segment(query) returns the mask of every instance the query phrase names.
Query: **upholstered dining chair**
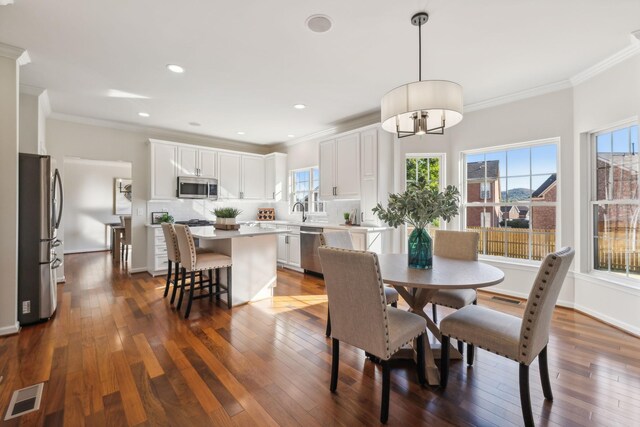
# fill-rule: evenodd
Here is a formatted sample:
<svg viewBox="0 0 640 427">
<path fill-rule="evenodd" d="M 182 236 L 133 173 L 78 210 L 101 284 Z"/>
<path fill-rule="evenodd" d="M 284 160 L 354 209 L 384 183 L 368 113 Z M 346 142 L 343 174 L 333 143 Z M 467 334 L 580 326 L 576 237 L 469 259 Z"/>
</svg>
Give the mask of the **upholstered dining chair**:
<svg viewBox="0 0 640 427">
<path fill-rule="evenodd" d="M 342 341 L 380 358 L 383 372 L 380 422 L 386 423 L 388 419 L 390 391 L 390 358 L 404 345 L 416 339 L 418 380 L 420 384 L 425 384 L 424 359 L 424 344 L 426 320 L 418 315 L 389 306 L 386 299 L 377 256 L 375 253 L 334 248 L 324 246 L 319 248 L 319 252 L 332 316 L 332 361 L 330 391 L 335 392 L 337 388 L 339 363 L 339 346 Z"/>
<path fill-rule="evenodd" d="M 449 358 L 449 337 L 466 342 L 470 346 L 476 346 L 520 363 L 519 372 L 520 397 L 525 426 L 534 426 L 529 387 L 529 366 L 538 356 L 540 373 L 544 397 L 549 400 L 553 399 L 547 364 L 547 345 L 552 314 L 568 270 L 574 256 L 574 250 L 567 247 L 546 256 L 540 267 L 527 301 L 523 319 L 476 305 L 466 306 L 441 320 L 440 329 L 442 334 L 441 375 L 441 387 L 445 388 L 448 380 Z M 474 361 L 468 358 L 469 366 Z"/>
<path fill-rule="evenodd" d="M 232 260 L 229 256 L 209 251 L 197 251 L 193 237 L 188 226 L 175 224 L 174 227 L 176 234 L 179 250 L 182 275 L 182 282 L 180 286 L 180 295 L 178 300 L 177 309 L 180 309 L 184 294 L 186 285 L 186 274 L 190 273 L 189 294 L 189 298 L 185 312 L 185 318 L 189 317 L 193 300 L 208 297 L 212 299 L 214 294 L 219 301 L 220 294 L 227 294 L 227 305 L 230 310 L 232 306 Z M 226 287 L 220 284 L 219 270 L 225 267 L 227 274 L 227 282 Z M 204 294 L 194 295 L 196 290 L 201 291 L 208 288 L 208 292 Z M 201 272 L 208 272 L 208 279 L 205 284 Z M 213 274 L 214 270 L 216 277 L 215 284 L 216 292 L 213 291 Z M 197 282 L 195 275 L 198 271 L 200 279 Z"/>
<path fill-rule="evenodd" d="M 345 230 L 336 230 L 322 233 L 320 236 L 320 242 L 321 246 L 326 246 L 336 248 L 353 250 L 354 248 L 352 239 L 349 231 Z M 386 297 L 387 303 L 392 305 L 393 307 L 397 307 L 399 296 L 398 292 L 393 288 L 385 285 L 384 292 Z M 327 317 L 326 334 L 327 338 L 331 336 L 331 324 L 330 313 L 328 309 Z"/>
</svg>

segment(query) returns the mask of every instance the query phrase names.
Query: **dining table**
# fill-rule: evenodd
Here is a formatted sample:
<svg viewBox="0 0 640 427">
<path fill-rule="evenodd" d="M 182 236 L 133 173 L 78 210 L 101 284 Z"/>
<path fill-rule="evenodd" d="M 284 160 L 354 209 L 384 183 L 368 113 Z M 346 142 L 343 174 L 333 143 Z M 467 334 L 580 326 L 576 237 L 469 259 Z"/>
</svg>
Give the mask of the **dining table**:
<svg viewBox="0 0 640 427">
<path fill-rule="evenodd" d="M 429 339 L 425 339 L 425 368 L 428 384 L 435 386 L 439 384 L 440 376 L 434 360 L 439 356 L 441 334 L 438 326 L 423 310 L 438 290 L 469 289 L 476 289 L 496 285 L 504 280 L 504 273 L 499 269 L 481 261 L 463 260 L 434 256 L 432 268 L 428 269 L 409 268 L 407 254 L 379 254 L 378 259 L 383 281 L 395 288 L 403 299 L 410 306 L 410 311 L 423 317 L 427 323 L 427 328 L 435 338 L 437 342 L 433 343 Z M 454 357 L 461 358 L 460 353 L 451 345 L 450 354 Z M 412 358 L 416 358 L 414 349 L 409 349 Z M 400 352 L 399 357 L 406 357 L 406 352 Z"/>
<path fill-rule="evenodd" d="M 125 231 L 124 225 L 120 222 L 111 222 L 104 224 L 111 229 L 110 250 L 113 258 L 117 263 L 120 258 L 120 250 L 122 238 Z"/>
</svg>

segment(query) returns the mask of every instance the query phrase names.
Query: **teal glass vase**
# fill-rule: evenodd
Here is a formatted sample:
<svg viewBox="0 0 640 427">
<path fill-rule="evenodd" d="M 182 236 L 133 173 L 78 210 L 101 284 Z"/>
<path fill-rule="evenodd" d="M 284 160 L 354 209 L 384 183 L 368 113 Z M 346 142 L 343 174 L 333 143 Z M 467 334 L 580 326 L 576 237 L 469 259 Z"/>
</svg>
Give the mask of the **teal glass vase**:
<svg viewBox="0 0 640 427">
<path fill-rule="evenodd" d="M 410 268 L 423 269 L 431 269 L 433 262 L 433 246 L 432 239 L 426 229 L 422 228 L 415 228 L 409 236 L 408 251 L 408 263 Z"/>
</svg>

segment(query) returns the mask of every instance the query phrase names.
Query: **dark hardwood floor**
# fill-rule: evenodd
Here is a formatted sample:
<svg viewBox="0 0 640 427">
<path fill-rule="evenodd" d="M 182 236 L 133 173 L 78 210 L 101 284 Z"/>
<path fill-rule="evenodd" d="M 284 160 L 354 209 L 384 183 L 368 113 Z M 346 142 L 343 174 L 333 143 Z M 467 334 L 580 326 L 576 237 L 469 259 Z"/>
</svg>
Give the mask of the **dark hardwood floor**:
<svg viewBox="0 0 640 427">
<path fill-rule="evenodd" d="M 19 335 L 0 338 L 0 413 L 3 419 L 13 390 L 39 382 L 46 382 L 41 410 L 5 423 L 9 425 L 119 425 L 164 425 L 187 426 L 214 425 L 334 425 L 349 426 L 378 424 L 381 384 L 381 368 L 365 359 L 362 352 L 346 345 L 341 346 L 341 368 L 337 395 L 329 393 L 330 341 L 325 337 L 326 299 L 322 280 L 281 269 L 275 298 L 228 310 L 205 299 L 195 302 L 189 321 L 179 318 L 163 296 L 164 278 L 140 274 L 131 275 L 113 265 L 106 252 L 65 256 L 67 284 L 59 286 L 59 309 L 51 321 L 23 329 Z M 640 340 L 572 310 L 556 309 L 549 346 L 549 365 L 555 401 L 544 401 L 535 362 L 531 376 L 533 410 L 537 425 L 569 426 L 586 425 L 640 425 Z M 477 362 L 470 370 L 460 361 L 453 362 L 447 392 L 418 386 L 413 365 L 403 362 L 393 371 L 389 425 L 521 425 L 517 363 L 477 349 Z M 481 294 L 479 304 L 519 315 L 523 307 L 492 300 L 490 294 Z"/>
</svg>

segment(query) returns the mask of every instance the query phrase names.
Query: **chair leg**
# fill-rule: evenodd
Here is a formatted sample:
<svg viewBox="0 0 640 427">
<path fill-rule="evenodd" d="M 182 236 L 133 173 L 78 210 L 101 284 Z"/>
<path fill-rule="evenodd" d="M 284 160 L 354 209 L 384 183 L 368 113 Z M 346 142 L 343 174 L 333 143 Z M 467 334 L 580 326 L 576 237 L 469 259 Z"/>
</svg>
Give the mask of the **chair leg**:
<svg viewBox="0 0 640 427">
<path fill-rule="evenodd" d="M 390 304 L 390 305 L 395 308 L 397 308 L 398 303 L 396 302 L 398 301 L 395 301 Z"/>
<path fill-rule="evenodd" d="M 330 391 L 335 392 L 337 388 L 338 375 L 339 361 L 339 341 L 336 339 L 332 339 L 332 357 L 331 374 Z"/>
<path fill-rule="evenodd" d="M 331 335 L 331 325 L 330 312 L 328 307 L 327 312 L 327 318 L 326 333 L 326 337 L 330 337 Z"/>
<path fill-rule="evenodd" d="M 549 373 L 547 359 L 547 346 L 545 346 L 538 356 L 539 361 L 539 365 L 540 375 L 543 391 L 544 397 L 549 400 L 553 400 L 553 395 L 552 391 L 549 377 Z"/>
<path fill-rule="evenodd" d="M 421 334 L 417 339 L 417 368 L 418 380 L 419 384 L 423 385 L 426 383 L 425 368 L 425 349 L 424 340 L 426 334 Z"/>
<path fill-rule="evenodd" d="M 186 286 L 186 270 L 187 269 L 183 268 L 181 269 L 182 273 L 181 275 L 182 277 L 180 288 L 180 294 L 177 305 L 177 310 L 180 311 L 181 306 L 183 299 L 184 294 L 184 290 Z"/>
<path fill-rule="evenodd" d="M 189 316 L 191 309 L 193 300 L 195 284 L 195 271 L 191 271 L 190 278 L 191 283 L 190 286 L 189 298 L 187 306 L 185 313 L 185 318 L 186 320 Z"/>
<path fill-rule="evenodd" d="M 432 319 L 434 323 L 436 323 L 438 322 L 437 315 L 437 305 L 432 303 Z"/>
<path fill-rule="evenodd" d="M 457 348 L 458 352 L 462 355 L 464 354 L 464 343 L 462 341 L 458 340 L 457 341 Z"/>
<path fill-rule="evenodd" d="M 526 427 L 533 427 L 534 423 L 531 404 L 529 385 L 529 366 L 520 363 L 519 368 L 519 379 L 520 397 L 524 423 Z"/>
<path fill-rule="evenodd" d="M 474 361 L 474 345 L 469 343 L 468 345 L 467 343 L 467 362 L 468 366 L 472 366 Z"/>
<path fill-rule="evenodd" d="M 228 309 L 232 309 L 232 267 L 230 266 L 228 267 L 227 268 L 227 301 Z"/>
<path fill-rule="evenodd" d="M 220 269 L 216 269 L 215 271 L 216 281 L 215 285 L 216 293 L 216 301 L 219 301 L 220 299 L 220 289 L 221 291 L 220 284 Z"/>
<path fill-rule="evenodd" d="M 441 346 L 440 369 L 440 387 L 444 389 L 447 385 L 448 380 L 449 368 L 450 348 L 449 350 L 450 342 L 450 337 L 442 334 L 441 341 Z"/>
<path fill-rule="evenodd" d="M 167 275 L 166 284 L 163 297 L 166 298 L 168 294 L 170 288 L 172 272 L 172 261 L 168 261 L 168 268 Z"/>
<path fill-rule="evenodd" d="M 208 274 L 209 294 L 209 300 L 212 301 L 213 301 L 213 281 L 212 277 L 213 275 L 213 271 L 214 270 L 210 269 L 208 270 Z"/>
<path fill-rule="evenodd" d="M 125 245 L 125 262 L 128 262 L 129 249 L 129 245 Z"/>
<path fill-rule="evenodd" d="M 386 360 L 382 361 L 383 377 L 382 397 L 381 402 L 381 408 L 380 423 L 386 424 L 388 420 L 389 409 L 390 389 L 390 361 Z"/>
<path fill-rule="evenodd" d="M 180 271 L 181 271 L 179 262 L 175 262 L 175 269 L 174 284 L 171 298 L 170 303 L 172 304 L 174 303 L 177 290 L 180 286 Z"/>
</svg>

